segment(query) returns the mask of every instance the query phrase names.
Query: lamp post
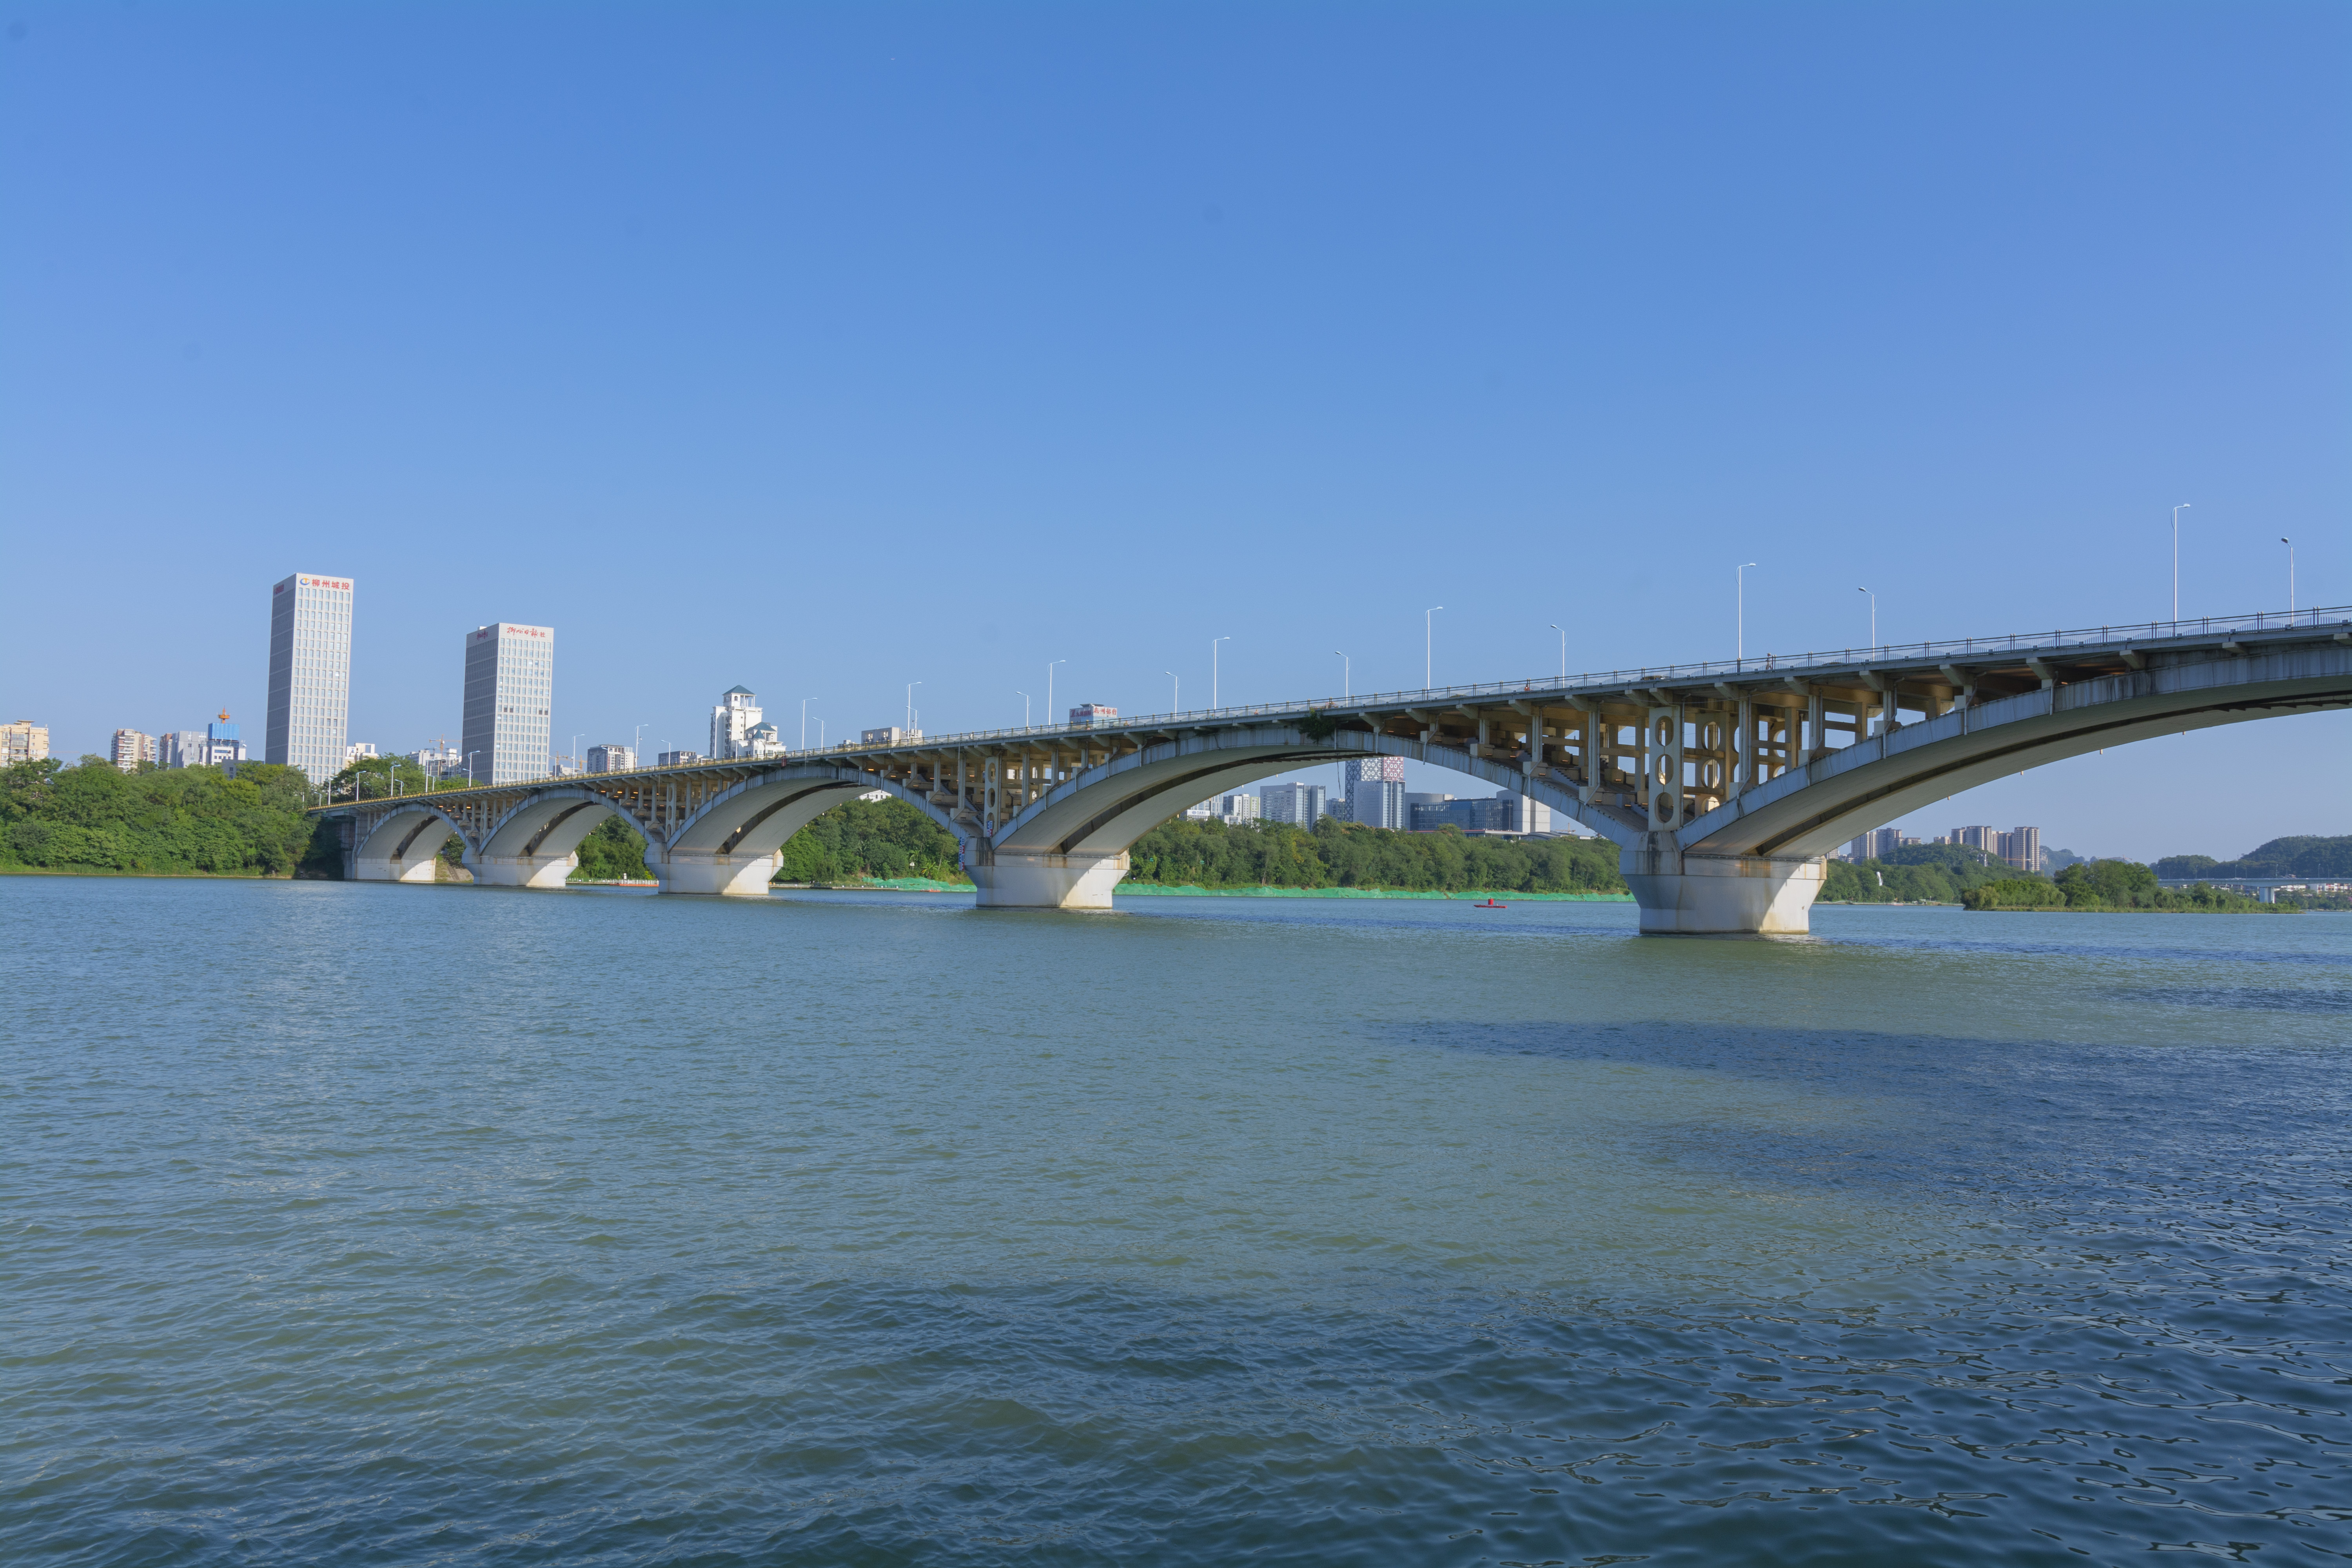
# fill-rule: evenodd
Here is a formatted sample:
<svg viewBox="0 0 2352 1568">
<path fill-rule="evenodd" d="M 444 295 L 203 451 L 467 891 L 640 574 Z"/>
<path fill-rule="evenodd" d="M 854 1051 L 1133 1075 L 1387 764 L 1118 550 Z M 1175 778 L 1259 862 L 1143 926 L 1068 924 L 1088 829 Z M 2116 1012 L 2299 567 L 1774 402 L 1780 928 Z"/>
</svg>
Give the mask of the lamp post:
<svg viewBox="0 0 2352 1568">
<path fill-rule="evenodd" d="M 641 765 L 642 731 L 647 723 L 639 723 L 635 728 L 633 734 L 633 742 L 631 750 L 633 767 Z"/>
<path fill-rule="evenodd" d="M 1219 645 L 1224 640 L 1232 640 L 1229 635 L 1212 639 L 1213 670 L 1213 688 L 1212 710 L 1219 707 L 1220 699 L 1219 668 Z"/>
<path fill-rule="evenodd" d="M 918 680 L 907 684 L 906 692 L 906 703 L 907 718 L 906 730 L 910 735 L 914 729 L 913 713 L 911 702 L 911 692 L 914 688 L 924 682 Z"/>
<path fill-rule="evenodd" d="M 1181 681 L 1174 671 L 1162 671 L 1171 679 L 1171 714 L 1181 711 Z"/>
<path fill-rule="evenodd" d="M 1336 656 L 1343 658 L 1343 699 L 1351 700 L 1351 658 L 1342 650 L 1332 650 Z"/>
<path fill-rule="evenodd" d="M 1744 570 L 1759 565 L 1753 562 L 1740 564 L 1736 571 L 1736 579 L 1738 601 L 1736 630 L 1736 668 L 1744 663 Z"/>
<path fill-rule="evenodd" d="M 1870 605 L 1870 647 L 1874 652 L 1877 647 L 1875 626 L 1875 595 L 1865 587 L 1858 587 L 1857 591 L 1862 592 L 1868 597 Z"/>
<path fill-rule="evenodd" d="M 1565 644 L 1566 634 L 1564 628 L 1555 623 L 1550 625 L 1551 628 L 1559 633 L 1560 655 L 1560 679 L 1565 682 L 1568 674 Z"/>
<path fill-rule="evenodd" d="M 2296 594 L 2295 589 L 2294 552 L 2291 539 L 2285 536 L 2281 536 L 2281 542 L 2288 547 L 2289 562 L 2289 613 L 2291 617 L 2294 610 Z"/>
<path fill-rule="evenodd" d="M 479 754 L 478 750 L 467 752 L 466 758 L 468 785 L 469 789 L 474 786 L 473 758 Z"/>
<path fill-rule="evenodd" d="M 1024 728 L 1030 727 L 1032 721 L 1031 708 L 1031 700 L 1029 694 L 1016 689 L 1016 694 L 1023 696 L 1024 704 Z"/>
<path fill-rule="evenodd" d="M 1433 688 L 1433 614 L 1445 607 L 1434 606 L 1425 610 L 1425 653 L 1424 690 Z"/>
<path fill-rule="evenodd" d="M 2172 619 L 2176 624 L 2179 618 L 2179 511 L 2189 508 L 2192 503 L 2180 503 L 2172 510 L 2172 560 L 2173 574 Z"/>
</svg>

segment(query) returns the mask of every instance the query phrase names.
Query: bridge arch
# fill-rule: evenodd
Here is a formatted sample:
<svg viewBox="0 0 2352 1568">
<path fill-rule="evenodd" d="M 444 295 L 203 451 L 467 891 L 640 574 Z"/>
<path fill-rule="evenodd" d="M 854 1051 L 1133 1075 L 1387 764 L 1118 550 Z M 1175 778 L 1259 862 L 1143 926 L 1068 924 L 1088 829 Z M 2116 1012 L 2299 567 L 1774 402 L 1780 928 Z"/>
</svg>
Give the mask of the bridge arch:
<svg viewBox="0 0 2352 1568">
<path fill-rule="evenodd" d="M 2352 647 L 2295 648 L 2154 664 L 2126 673 L 2066 682 L 1978 703 L 1873 736 L 1740 794 L 1675 832 L 1674 847 L 1685 856 L 1819 858 L 1862 834 L 1961 791 L 2035 767 L 2139 741 L 2260 719 L 2352 707 Z"/>
<path fill-rule="evenodd" d="M 418 797 L 416 803 L 362 821 L 362 827 L 352 852 L 351 873 L 355 879 L 427 882 L 436 879 L 435 861 L 452 834 L 463 839 L 469 862 L 476 852 L 473 839 L 457 821 Z"/>
<path fill-rule="evenodd" d="M 737 896 L 762 896 L 780 864 L 782 845 L 818 816 L 852 799 L 879 792 L 908 803 L 967 846 L 980 831 L 977 823 L 958 821 L 923 795 L 870 773 L 818 761 L 767 769 L 716 795 L 677 822 L 649 856 L 665 892 L 698 892 Z"/>
<path fill-rule="evenodd" d="M 1534 799 L 1626 848 L 1641 841 L 1642 834 L 1621 811 L 1588 804 L 1573 790 L 1543 774 L 1529 775 L 1522 763 L 1478 757 L 1466 748 L 1351 730 L 1313 735 L 1294 722 L 1207 729 L 1079 770 L 1024 807 L 977 847 L 982 858 L 971 867 L 984 903 L 1025 904 L 1046 900 L 1066 908 L 1106 908 L 1134 840 L 1205 798 L 1283 773 L 1380 756 L 1394 756 L 1444 768 Z"/>
</svg>

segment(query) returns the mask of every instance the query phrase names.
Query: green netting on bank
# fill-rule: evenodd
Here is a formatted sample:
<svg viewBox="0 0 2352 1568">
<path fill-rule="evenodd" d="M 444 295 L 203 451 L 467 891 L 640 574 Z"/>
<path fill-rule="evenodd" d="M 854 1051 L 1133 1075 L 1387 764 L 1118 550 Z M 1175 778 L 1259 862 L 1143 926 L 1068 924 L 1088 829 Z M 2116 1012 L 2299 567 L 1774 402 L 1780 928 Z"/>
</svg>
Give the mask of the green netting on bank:
<svg viewBox="0 0 2352 1568">
<path fill-rule="evenodd" d="M 1443 900 L 1456 900 L 1632 902 L 1632 895 L 1625 893 L 1577 893 L 1468 890 L 1456 891 L 1388 889 L 1355 888 L 1295 888 L 1263 886 L 1219 889 L 1122 882 L 1115 889 L 1116 895 L 1219 896 Z"/>
</svg>

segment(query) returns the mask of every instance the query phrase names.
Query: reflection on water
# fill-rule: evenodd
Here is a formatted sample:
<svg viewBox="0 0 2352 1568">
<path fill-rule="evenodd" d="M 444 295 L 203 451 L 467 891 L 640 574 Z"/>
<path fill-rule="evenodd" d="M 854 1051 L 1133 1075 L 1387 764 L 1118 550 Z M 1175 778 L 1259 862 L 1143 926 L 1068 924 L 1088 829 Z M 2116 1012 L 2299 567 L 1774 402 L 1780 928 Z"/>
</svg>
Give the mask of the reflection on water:
<svg viewBox="0 0 2352 1568">
<path fill-rule="evenodd" d="M 804 894 L 751 903 L 439 888 L 2 879 L 5 1184 L 0 1510 L 16 1562 L 2080 1562 L 2178 1550 L 2308 1562 L 2352 1552 L 2344 1070 L 2352 918 L 1987 917 L 1924 910 L 1820 910 L 1811 942 L 1644 942 L 1623 907 L 1150 899 L 1112 918 L 974 911 L 955 900 Z"/>
</svg>

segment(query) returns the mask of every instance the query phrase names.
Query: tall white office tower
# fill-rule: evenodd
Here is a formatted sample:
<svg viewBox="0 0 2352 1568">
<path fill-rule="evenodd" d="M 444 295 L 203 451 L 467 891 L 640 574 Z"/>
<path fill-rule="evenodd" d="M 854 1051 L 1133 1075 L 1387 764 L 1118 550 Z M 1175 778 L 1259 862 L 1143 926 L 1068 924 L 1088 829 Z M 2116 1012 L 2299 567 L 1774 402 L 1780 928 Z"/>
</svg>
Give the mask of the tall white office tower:
<svg viewBox="0 0 2352 1568">
<path fill-rule="evenodd" d="M 552 629 L 545 626 L 493 624 L 468 634 L 466 651 L 461 751 L 476 784 L 505 784 L 536 780 L 549 775 L 552 668 Z"/>
<path fill-rule="evenodd" d="M 297 573 L 274 585 L 263 761 L 299 768 L 313 784 L 324 784 L 345 766 L 353 585 L 350 579 Z"/>
</svg>

